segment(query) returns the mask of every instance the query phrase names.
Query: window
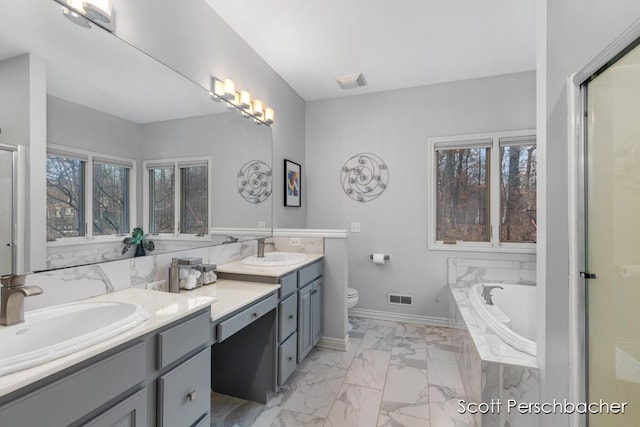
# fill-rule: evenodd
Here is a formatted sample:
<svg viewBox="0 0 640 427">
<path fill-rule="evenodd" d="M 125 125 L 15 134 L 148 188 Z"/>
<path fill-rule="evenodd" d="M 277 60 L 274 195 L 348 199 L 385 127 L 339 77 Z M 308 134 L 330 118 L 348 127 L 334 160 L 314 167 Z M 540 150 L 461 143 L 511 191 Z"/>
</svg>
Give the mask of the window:
<svg viewBox="0 0 640 427">
<path fill-rule="evenodd" d="M 533 250 L 536 237 L 536 146 L 534 131 L 520 131 L 457 137 L 429 139 L 432 162 L 434 169 L 431 188 L 433 208 L 430 229 L 430 248 L 442 249 L 483 250 L 494 248 L 505 250 Z"/>
<path fill-rule="evenodd" d="M 150 233 L 159 234 L 182 234 L 203 235 L 208 234 L 209 214 L 209 159 L 180 159 L 182 160 L 154 161 L 144 162 L 147 173 L 145 187 L 145 205 L 148 215 L 146 213 Z"/>
<path fill-rule="evenodd" d="M 83 151 L 52 146 L 47 152 L 47 241 L 54 241 L 61 238 L 123 235 L 129 232 L 131 218 L 135 214 L 129 206 L 133 191 L 132 178 L 135 162 L 131 160 L 105 156 Z M 91 227 L 86 226 L 90 223 Z"/>
</svg>

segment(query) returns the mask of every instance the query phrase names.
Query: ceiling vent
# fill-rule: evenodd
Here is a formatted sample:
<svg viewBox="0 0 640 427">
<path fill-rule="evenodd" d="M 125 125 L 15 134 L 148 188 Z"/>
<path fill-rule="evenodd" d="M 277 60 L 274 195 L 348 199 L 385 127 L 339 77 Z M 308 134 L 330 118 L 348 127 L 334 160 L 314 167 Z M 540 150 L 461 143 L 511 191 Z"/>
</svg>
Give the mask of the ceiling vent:
<svg viewBox="0 0 640 427">
<path fill-rule="evenodd" d="M 336 78 L 338 85 L 343 89 L 350 89 L 365 86 L 367 83 L 365 78 L 362 73 L 353 73 Z"/>
</svg>

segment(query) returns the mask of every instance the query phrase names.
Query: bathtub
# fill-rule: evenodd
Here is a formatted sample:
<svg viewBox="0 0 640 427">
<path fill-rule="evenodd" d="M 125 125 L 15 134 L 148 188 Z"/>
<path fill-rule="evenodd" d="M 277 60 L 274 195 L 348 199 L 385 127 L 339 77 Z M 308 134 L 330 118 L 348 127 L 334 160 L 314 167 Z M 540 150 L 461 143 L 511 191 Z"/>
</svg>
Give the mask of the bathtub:
<svg viewBox="0 0 640 427">
<path fill-rule="evenodd" d="M 515 349 L 536 357 L 537 347 L 535 340 L 536 332 L 536 287 L 532 286 L 500 283 L 479 283 L 471 286 L 468 297 L 471 307 L 478 318 L 487 325 L 489 329 L 503 341 Z M 487 305 L 481 295 L 484 286 L 499 286 L 504 289 L 493 289 L 492 292 L 494 305 Z"/>
</svg>

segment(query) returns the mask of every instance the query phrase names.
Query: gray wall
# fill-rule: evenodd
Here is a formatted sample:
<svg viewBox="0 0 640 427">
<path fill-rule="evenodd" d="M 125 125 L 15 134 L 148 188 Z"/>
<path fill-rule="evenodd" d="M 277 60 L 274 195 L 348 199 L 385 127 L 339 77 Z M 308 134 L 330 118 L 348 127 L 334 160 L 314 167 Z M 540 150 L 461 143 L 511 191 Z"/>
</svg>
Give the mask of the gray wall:
<svg viewBox="0 0 640 427">
<path fill-rule="evenodd" d="M 43 243 L 46 239 L 45 195 L 46 181 L 45 175 L 46 113 L 46 70 L 44 61 L 32 55 L 26 54 L 0 62 L 0 111 L 1 123 L 0 143 L 24 146 L 24 172 L 24 182 L 18 182 L 19 190 L 25 198 L 24 205 L 18 213 L 19 218 L 24 219 L 24 231 L 25 247 L 16 249 L 21 252 L 23 263 L 17 267 L 20 272 L 45 268 L 45 248 Z"/>
<path fill-rule="evenodd" d="M 547 1 L 546 22 L 546 69 L 539 68 L 539 72 L 545 73 L 546 83 L 546 129 L 547 149 L 546 164 L 547 170 L 546 249 L 546 279 L 544 347 L 542 358 L 543 378 L 543 400 L 567 397 L 569 386 L 569 311 L 568 276 L 577 272 L 568 272 L 568 253 L 569 247 L 567 205 L 568 194 L 567 169 L 567 93 L 566 80 L 573 73 L 581 69 L 640 16 L 640 3 L 636 0 L 566 0 L 562 1 Z M 545 416 L 545 426 L 568 426 L 568 418 L 558 416 L 553 419 Z"/>
<path fill-rule="evenodd" d="M 53 96 L 47 95 L 47 142 L 60 145 L 136 160 L 140 159 L 141 153 L 141 129 L 139 124 Z"/>
<path fill-rule="evenodd" d="M 308 207 L 308 228 L 349 228 L 350 222 L 360 222 L 362 231 L 349 237 L 349 285 L 361 291 L 358 308 L 447 319 L 448 314 L 446 289 L 447 257 L 463 257 L 489 259 L 535 260 L 535 255 L 516 255 L 481 253 L 464 253 L 426 250 L 427 244 L 427 139 L 431 137 L 535 128 L 535 72 L 526 72 L 495 77 L 471 80 L 365 95 L 310 102 L 307 106 L 306 135 L 306 191 L 303 195 Z M 345 195 L 340 185 L 340 170 L 346 159 L 360 152 L 371 152 L 383 157 L 389 168 L 389 187 L 381 196 L 368 203 L 356 202 Z M 414 307 L 391 306 L 385 303 L 388 291 L 415 295 Z M 382 266 L 372 264 L 368 255 L 374 252 L 383 252 L 391 256 L 391 261 Z"/>
<path fill-rule="evenodd" d="M 177 7 L 175 2 L 158 2 L 154 0 L 140 0 L 136 1 L 114 0 L 113 7 L 117 12 L 116 33 L 201 85 L 208 88 L 210 76 L 233 79 L 238 87 L 249 91 L 275 110 L 275 123 L 273 127 L 273 149 L 274 181 L 277 185 L 273 200 L 273 225 L 279 228 L 305 227 L 306 204 L 299 208 L 283 208 L 283 157 L 300 163 L 304 161 L 305 155 L 304 128 L 305 104 L 298 94 L 202 0 L 182 0 Z M 153 19 L 150 18 L 149 11 L 153 11 Z"/>
</svg>

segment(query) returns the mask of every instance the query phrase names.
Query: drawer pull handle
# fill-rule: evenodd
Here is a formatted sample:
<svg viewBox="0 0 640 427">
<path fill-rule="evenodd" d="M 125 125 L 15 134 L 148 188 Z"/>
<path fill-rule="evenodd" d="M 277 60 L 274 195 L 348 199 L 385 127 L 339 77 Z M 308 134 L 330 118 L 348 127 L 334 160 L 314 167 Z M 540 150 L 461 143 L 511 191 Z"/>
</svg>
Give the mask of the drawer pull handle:
<svg viewBox="0 0 640 427">
<path fill-rule="evenodd" d="M 294 317 L 294 315 L 292 314 L 288 316 L 288 319 L 292 320 Z"/>
<path fill-rule="evenodd" d="M 252 314 L 252 318 L 255 319 L 259 318 L 258 317 L 258 313 L 256 312 Z"/>
<path fill-rule="evenodd" d="M 197 394 L 195 390 L 190 393 L 189 393 L 187 397 L 189 401 L 195 401 L 197 397 Z"/>
</svg>

